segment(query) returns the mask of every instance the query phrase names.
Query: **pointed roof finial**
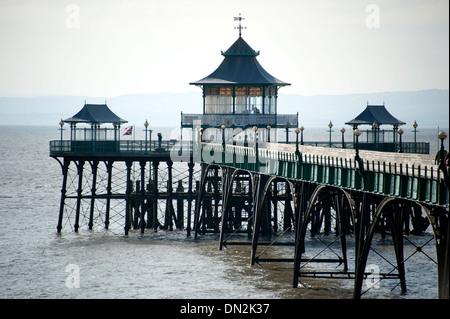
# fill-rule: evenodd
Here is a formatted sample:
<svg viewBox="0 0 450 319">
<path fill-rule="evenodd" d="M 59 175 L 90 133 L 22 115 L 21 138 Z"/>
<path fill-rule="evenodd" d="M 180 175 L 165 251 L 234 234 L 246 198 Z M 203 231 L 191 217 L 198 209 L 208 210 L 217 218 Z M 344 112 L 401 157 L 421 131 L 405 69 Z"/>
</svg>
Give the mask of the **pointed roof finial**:
<svg viewBox="0 0 450 319">
<path fill-rule="evenodd" d="M 241 21 L 245 19 L 246 18 L 241 17 L 241 13 L 239 13 L 239 17 L 234 17 L 234 21 L 239 21 L 239 26 L 234 28 L 239 30 L 239 37 L 241 37 L 241 33 L 242 29 L 246 29 L 246 27 L 244 27 L 241 25 Z"/>
</svg>

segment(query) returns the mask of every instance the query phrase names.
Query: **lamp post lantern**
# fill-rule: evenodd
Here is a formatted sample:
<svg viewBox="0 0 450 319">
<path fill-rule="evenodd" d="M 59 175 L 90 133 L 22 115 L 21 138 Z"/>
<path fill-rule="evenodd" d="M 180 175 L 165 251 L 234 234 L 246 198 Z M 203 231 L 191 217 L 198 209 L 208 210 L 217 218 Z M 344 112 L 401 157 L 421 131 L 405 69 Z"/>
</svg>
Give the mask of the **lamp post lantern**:
<svg viewBox="0 0 450 319">
<path fill-rule="evenodd" d="M 448 155 L 444 148 L 444 140 L 446 139 L 447 135 L 444 131 L 441 131 L 438 136 L 441 141 L 441 144 L 440 149 L 438 153 L 439 155 L 439 167 L 442 171 L 443 172 L 444 182 L 448 189 L 449 187 L 450 189 L 450 180 L 449 176 L 448 163 L 445 162 L 446 158 Z"/>
<path fill-rule="evenodd" d="M 222 143 L 224 149 L 225 147 L 225 130 L 226 126 L 223 124 L 221 125 L 222 135 Z"/>
<path fill-rule="evenodd" d="M 196 129 L 196 141 L 199 145 L 201 142 L 201 128 L 198 124 L 195 129 Z"/>
<path fill-rule="evenodd" d="M 298 128 L 295 129 L 296 137 L 296 155 L 299 151 L 299 143 L 298 136 L 300 132 L 300 129 Z"/>
<path fill-rule="evenodd" d="M 301 138 L 300 145 L 304 145 L 303 140 L 303 134 L 304 128 L 302 125 L 300 128 L 301 136 Z"/>
<path fill-rule="evenodd" d="M 63 144 L 63 130 L 64 122 L 61 118 L 61 121 L 59 122 L 61 134 L 60 149 L 61 153 L 62 152 Z"/>
<path fill-rule="evenodd" d="M 372 125 L 373 137 L 373 142 L 375 145 L 375 149 L 378 150 L 378 130 L 379 126 L 375 121 Z"/>
<path fill-rule="evenodd" d="M 285 131 L 286 129 L 286 144 L 290 143 L 289 142 L 289 123 L 287 123 L 286 126 Z"/>
<path fill-rule="evenodd" d="M 441 131 L 438 136 L 441 141 L 441 145 L 440 150 L 443 151 L 444 149 L 444 140 L 446 139 L 447 135 L 444 131 Z M 442 153 L 443 155 L 443 152 Z"/>
<path fill-rule="evenodd" d="M 221 125 L 222 135 L 222 163 L 225 163 L 225 129 L 227 127 L 223 124 Z"/>
<path fill-rule="evenodd" d="M 254 126 L 253 129 L 255 136 L 254 134 L 255 142 L 255 147 L 256 163 L 255 161 L 256 167 L 259 167 L 259 159 L 258 142 L 258 135 L 257 130 L 258 132 L 258 127 L 256 126 Z"/>
<path fill-rule="evenodd" d="M 329 129 L 329 145 L 330 149 L 332 147 L 331 140 L 331 134 L 333 125 L 331 121 L 331 119 L 328 125 Z"/>
<path fill-rule="evenodd" d="M 447 135 L 444 131 L 441 131 L 438 136 L 439 140 L 440 138 L 441 144 L 440 149 L 438 153 L 439 155 L 439 164 L 445 166 L 444 160 L 445 160 L 446 153 L 444 149 L 444 140 L 446 139 Z"/>
<path fill-rule="evenodd" d="M 416 139 L 417 129 L 418 125 L 416 121 L 413 123 L 414 133 L 414 151 L 416 154 L 417 150 L 417 143 L 416 145 L 417 141 Z"/>
<path fill-rule="evenodd" d="M 355 129 L 354 131 L 355 139 L 356 137 L 355 142 L 356 158 L 359 158 L 359 150 L 358 139 L 360 135 L 361 134 L 359 129 Z"/>
<path fill-rule="evenodd" d="M 254 131 L 254 136 L 256 148 L 257 148 L 258 142 L 258 136 L 257 134 L 258 128 L 259 127 L 255 126 L 251 129 Z"/>
<path fill-rule="evenodd" d="M 397 131 L 399 135 L 399 151 L 397 152 L 402 153 L 403 153 L 402 140 L 402 135 L 404 132 L 401 128 Z"/>
<path fill-rule="evenodd" d="M 147 118 L 144 124 L 145 128 L 145 153 L 147 153 L 147 133 L 149 124 L 147 120 Z"/>
<path fill-rule="evenodd" d="M 342 134 L 342 148 L 345 148 L 344 134 L 346 130 L 344 129 L 346 128 L 341 128 L 340 131 Z"/>
</svg>

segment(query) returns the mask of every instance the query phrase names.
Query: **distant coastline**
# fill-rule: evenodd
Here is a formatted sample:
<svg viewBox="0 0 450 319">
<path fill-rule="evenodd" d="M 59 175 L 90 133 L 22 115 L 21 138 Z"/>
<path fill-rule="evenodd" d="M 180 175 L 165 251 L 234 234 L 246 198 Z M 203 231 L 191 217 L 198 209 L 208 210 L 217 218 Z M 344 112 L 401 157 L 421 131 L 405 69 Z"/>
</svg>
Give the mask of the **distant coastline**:
<svg viewBox="0 0 450 319">
<path fill-rule="evenodd" d="M 181 112 L 190 113 L 202 113 L 202 103 L 201 90 L 183 93 L 134 94 L 111 97 L 52 96 L 20 97 L 0 96 L 0 125 L 51 125 L 58 123 L 60 119 L 69 117 L 79 110 L 86 100 L 89 103 L 107 103 L 114 112 L 127 120 L 132 124 L 141 125 L 147 118 L 150 123 L 160 126 L 179 126 Z M 297 94 L 280 94 L 278 98 L 278 114 L 298 112 L 300 125 L 312 127 L 326 126 L 330 120 L 337 126 L 341 126 L 358 115 L 368 103 L 373 104 L 385 104 L 390 113 L 410 126 L 416 120 L 420 127 L 449 127 L 449 90 L 432 89 L 417 91 L 366 93 L 339 95 L 321 95 L 305 96 Z"/>
</svg>

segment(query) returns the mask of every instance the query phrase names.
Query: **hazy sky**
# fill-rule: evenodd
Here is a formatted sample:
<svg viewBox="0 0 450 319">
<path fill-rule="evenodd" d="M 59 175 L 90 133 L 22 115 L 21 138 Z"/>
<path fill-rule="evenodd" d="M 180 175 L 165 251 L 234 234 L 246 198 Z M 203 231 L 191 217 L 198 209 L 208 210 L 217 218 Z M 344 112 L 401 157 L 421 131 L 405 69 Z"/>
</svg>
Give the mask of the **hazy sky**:
<svg viewBox="0 0 450 319">
<path fill-rule="evenodd" d="M 120 1 L 116 0 L 92 1 L 0 0 L 0 95 L 47 95 L 115 96 L 124 94 L 197 91 L 189 82 L 201 79 L 214 71 L 223 59 L 219 51 L 227 49 L 238 38 L 237 23 L 232 19 L 241 12 L 244 19 L 243 38 L 256 50 L 260 50 L 259 62 L 272 75 L 293 85 L 282 89 L 282 93 L 294 93 L 303 95 L 365 93 L 387 91 L 406 91 L 426 89 L 449 89 L 449 0 L 373 0 L 369 1 L 355 0 L 338 1 L 334 0 L 239 0 L 217 1 L 207 0 Z"/>
</svg>

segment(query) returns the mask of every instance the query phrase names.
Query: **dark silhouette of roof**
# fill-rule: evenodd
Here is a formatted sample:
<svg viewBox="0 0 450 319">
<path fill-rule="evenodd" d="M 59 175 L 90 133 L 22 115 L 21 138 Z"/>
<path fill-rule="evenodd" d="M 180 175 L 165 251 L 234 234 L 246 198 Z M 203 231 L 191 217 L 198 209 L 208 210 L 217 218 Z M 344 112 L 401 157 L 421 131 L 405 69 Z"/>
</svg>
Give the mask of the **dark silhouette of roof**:
<svg viewBox="0 0 450 319">
<path fill-rule="evenodd" d="M 106 104 L 85 104 L 83 108 L 76 114 L 68 119 L 64 120 L 64 122 L 73 123 L 127 123 L 127 121 L 122 119 L 113 113 Z"/>
<path fill-rule="evenodd" d="M 224 52 L 222 50 L 222 55 L 225 56 L 247 56 L 245 55 L 254 56 L 258 56 L 260 51 L 256 51 L 252 49 L 242 37 L 239 37 L 228 50 Z"/>
<path fill-rule="evenodd" d="M 354 119 L 350 121 L 345 123 L 349 125 L 371 125 L 376 122 L 378 125 L 387 124 L 398 126 L 406 124 L 405 122 L 399 120 L 390 114 L 386 109 L 384 105 L 367 105 L 366 109 Z"/>
<path fill-rule="evenodd" d="M 225 58 L 218 68 L 208 76 L 198 81 L 190 83 L 192 85 L 223 85 L 227 84 L 234 85 L 272 85 L 285 86 L 291 84 L 282 81 L 269 74 L 259 63 L 256 58 L 259 54 L 259 51 L 255 51 L 246 43 L 242 37 L 239 37 L 231 47 L 226 51 L 221 53 Z"/>
</svg>

